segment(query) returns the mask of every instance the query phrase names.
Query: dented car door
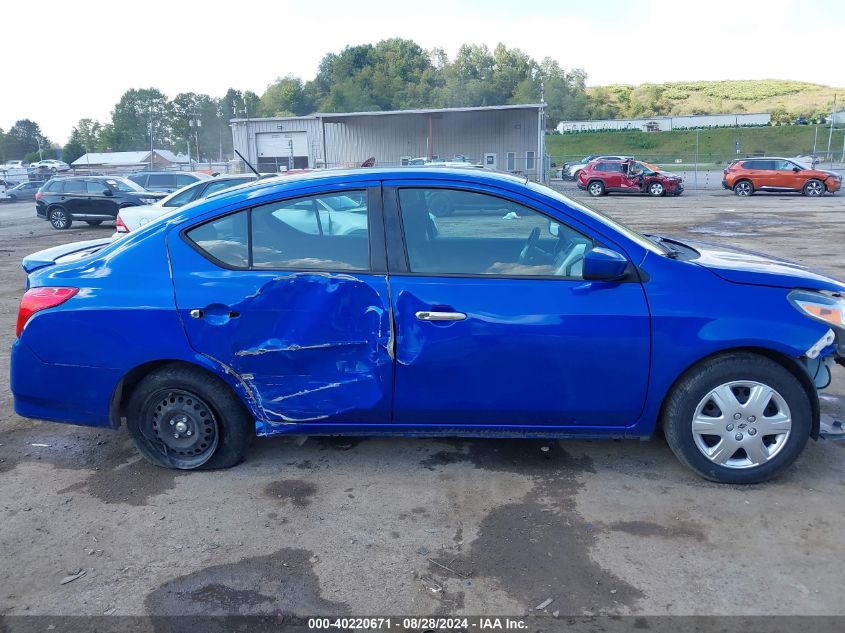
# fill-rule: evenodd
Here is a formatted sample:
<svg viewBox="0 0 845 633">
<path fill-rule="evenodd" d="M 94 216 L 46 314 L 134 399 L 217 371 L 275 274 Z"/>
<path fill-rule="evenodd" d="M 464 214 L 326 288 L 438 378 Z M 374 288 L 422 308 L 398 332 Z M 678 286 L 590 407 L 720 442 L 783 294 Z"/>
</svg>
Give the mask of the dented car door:
<svg viewBox="0 0 845 633">
<path fill-rule="evenodd" d="M 378 183 L 367 183 L 351 191 L 314 192 L 243 209 L 200 223 L 168 237 L 177 307 L 192 348 L 236 378 L 259 421 L 257 433 L 265 435 L 283 430 L 284 425 L 307 422 L 341 422 L 378 423 L 390 421 L 393 370 L 391 326 L 381 213 L 381 197 Z M 329 213 L 340 193 L 361 201 L 360 207 Z"/>
</svg>

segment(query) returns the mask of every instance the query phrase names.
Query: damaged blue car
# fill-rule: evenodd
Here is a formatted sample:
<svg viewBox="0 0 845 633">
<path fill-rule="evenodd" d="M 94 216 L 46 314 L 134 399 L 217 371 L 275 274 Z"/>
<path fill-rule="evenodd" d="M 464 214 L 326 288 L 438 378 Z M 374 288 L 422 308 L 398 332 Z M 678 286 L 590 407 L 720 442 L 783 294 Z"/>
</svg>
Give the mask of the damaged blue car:
<svg viewBox="0 0 845 633">
<path fill-rule="evenodd" d="M 91 242 L 50 249 L 24 259 L 29 287 L 22 299 L 12 351 L 11 385 L 17 413 L 26 417 L 111 428 L 125 424 L 142 454 L 156 465 L 181 469 L 230 467 L 242 460 L 254 435 L 380 435 L 580 438 L 648 438 L 660 429 L 677 457 L 699 475 L 718 482 L 749 483 L 770 479 L 794 461 L 810 439 L 837 432 L 821 423 L 817 391 L 830 381 L 832 362 L 845 363 L 845 283 L 793 263 L 745 251 L 636 232 L 541 185 L 481 170 L 401 168 L 318 172 L 241 186 L 178 209 L 113 242 Z"/>
</svg>

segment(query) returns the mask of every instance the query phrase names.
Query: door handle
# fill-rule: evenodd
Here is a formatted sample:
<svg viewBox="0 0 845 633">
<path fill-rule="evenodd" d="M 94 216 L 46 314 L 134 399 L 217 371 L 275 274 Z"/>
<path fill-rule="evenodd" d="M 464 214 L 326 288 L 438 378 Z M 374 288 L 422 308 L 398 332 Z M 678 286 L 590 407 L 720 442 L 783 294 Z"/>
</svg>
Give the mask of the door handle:
<svg viewBox="0 0 845 633">
<path fill-rule="evenodd" d="M 468 317 L 465 313 L 455 312 L 423 311 L 418 311 L 415 315 L 418 320 L 427 321 L 460 321 L 464 320 Z"/>
<path fill-rule="evenodd" d="M 205 316 L 204 315 L 203 311 L 199 309 L 192 309 L 189 313 L 190 317 L 193 318 L 197 319 L 201 319 Z"/>
<path fill-rule="evenodd" d="M 197 319 L 203 319 L 205 316 L 205 312 L 200 309 L 192 309 L 189 313 L 190 317 Z M 239 312 L 230 310 L 227 314 L 229 318 L 236 318 L 240 316 Z"/>
</svg>

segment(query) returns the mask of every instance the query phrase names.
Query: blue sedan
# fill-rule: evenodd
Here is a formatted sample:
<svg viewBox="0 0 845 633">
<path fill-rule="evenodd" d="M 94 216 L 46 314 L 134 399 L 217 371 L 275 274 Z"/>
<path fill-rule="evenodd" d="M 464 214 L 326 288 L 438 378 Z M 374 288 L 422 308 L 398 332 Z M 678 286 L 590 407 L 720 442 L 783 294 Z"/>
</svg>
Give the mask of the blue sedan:
<svg viewBox="0 0 845 633">
<path fill-rule="evenodd" d="M 242 460 L 254 435 L 392 435 L 578 438 L 647 438 L 660 429 L 677 457 L 705 479 L 749 484 L 774 477 L 797 458 L 809 439 L 836 432 L 820 423 L 818 390 L 830 381 L 832 362 L 845 363 L 845 283 L 793 263 L 729 248 L 640 234 L 545 187 L 506 175 L 470 170 L 403 168 L 318 172 L 239 187 L 183 207 L 112 243 L 94 242 L 51 249 L 25 259 L 29 288 L 22 299 L 12 354 L 11 384 L 17 413 L 26 417 L 111 428 L 125 423 L 140 452 L 155 465 L 183 469 L 231 467 Z M 330 201 L 340 195 L 355 201 L 354 209 L 333 213 Z"/>
</svg>

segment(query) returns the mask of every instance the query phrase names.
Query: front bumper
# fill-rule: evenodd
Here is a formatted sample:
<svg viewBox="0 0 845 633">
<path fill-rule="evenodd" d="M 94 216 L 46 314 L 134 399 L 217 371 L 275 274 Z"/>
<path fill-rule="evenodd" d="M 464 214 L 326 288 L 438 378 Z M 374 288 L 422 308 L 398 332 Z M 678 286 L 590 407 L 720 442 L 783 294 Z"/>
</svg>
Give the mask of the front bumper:
<svg viewBox="0 0 845 633">
<path fill-rule="evenodd" d="M 825 182 L 828 193 L 835 193 L 841 189 L 842 180 L 840 179 L 830 178 Z"/>
</svg>

